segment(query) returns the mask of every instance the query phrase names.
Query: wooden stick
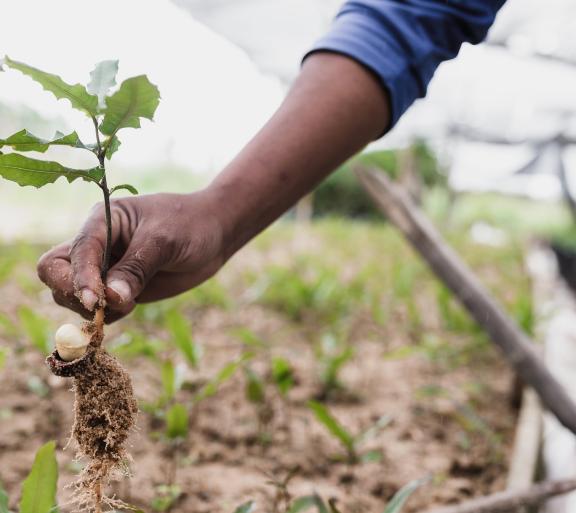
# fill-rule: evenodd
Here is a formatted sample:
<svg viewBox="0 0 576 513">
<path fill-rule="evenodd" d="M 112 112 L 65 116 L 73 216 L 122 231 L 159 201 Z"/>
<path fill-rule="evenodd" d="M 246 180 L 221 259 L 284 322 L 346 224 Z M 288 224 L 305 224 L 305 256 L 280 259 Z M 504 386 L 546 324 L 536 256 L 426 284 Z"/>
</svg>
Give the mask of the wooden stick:
<svg viewBox="0 0 576 513">
<path fill-rule="evenodd" d="M 411 243 L 437 275 L 455 295 L 481 327 L 488 333 L 492 340 L 502 351 L 506 359 L 526 384 L 532 386 L 538 394 L 544 407 L 553 413 L 567 429 L 576 434 L 576 405 L 540 359 L 534 348 L 534 344 L 506 314 L 472 272 L 448 245 L 431 223 L 413 203 L 404 191 L 387 177 L 384 172 L 357 168 L 356 173 L 362 184 L 388 220 L 398 228 Z"/>
<path fill-rule="evenodd" d="M 550 481 L 537 484 L 523 491 L 508 491 L 500 492 L 486 496 L 473 499 L 458 505 L 438 508 L 426 511 L 425 513 L 494 513 L 515 512 L 523 508 L 535 506 L 543 502 L 548 498 L 567 493 L 576 489 L 576 479 L 570 479 L 568 480 Z"/>
</svg>

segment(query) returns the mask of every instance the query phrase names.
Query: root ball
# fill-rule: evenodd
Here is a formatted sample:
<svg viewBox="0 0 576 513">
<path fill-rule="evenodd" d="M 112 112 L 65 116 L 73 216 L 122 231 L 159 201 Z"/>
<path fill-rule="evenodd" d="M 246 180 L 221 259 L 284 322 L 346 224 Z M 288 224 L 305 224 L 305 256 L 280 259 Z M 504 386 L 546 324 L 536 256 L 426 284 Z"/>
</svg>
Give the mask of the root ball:
<svg viewBox="0 0 576 513">
<path fill-rule="evenodd" d="M 74 378 L 75 405 L 74 407 L 75 417 L 72 434 L 78 445 L 78 457 L 87 459 L 88 463 L 81 474 L 76 485 L 75 501 L 81 509 L 99 511 L 102 501 L 114 506 L 117 501 L 104 497 L 101 490 L 110 480 L 120 474 L 126 474 L 128 457 L 124 445 L 135 424 L 138 408 L 134 395 L 130 377 L 117 360 L 102 348 L 103 331 L 101 323 L 87 322 L 82 329 L 90 335 L 90 343 L 86 352 L 81 358 L 68 362 L 61 359 L 56 350 L 47 359 L 47 363 L 53 373 L 59 376 Z"/>
</svg>

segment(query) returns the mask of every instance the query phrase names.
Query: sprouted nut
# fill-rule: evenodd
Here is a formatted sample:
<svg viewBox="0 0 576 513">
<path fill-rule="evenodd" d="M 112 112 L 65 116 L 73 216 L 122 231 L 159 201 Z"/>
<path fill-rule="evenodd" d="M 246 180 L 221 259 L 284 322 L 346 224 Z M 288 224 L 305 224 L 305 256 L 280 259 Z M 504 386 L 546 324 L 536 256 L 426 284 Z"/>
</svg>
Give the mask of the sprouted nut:
<svg viewBox="0 0 576 513">
<path fill-rule="evenodd" d="M 85 333 L 77 326 L 73 324 L 64 324 L 55 332 L 55 344 L 58 354 L 62 360 L 69 362 L 77 359 L 81 357 L 85 354 L 88 345 L 90 341 L 89 335 Z"/>
</svg>

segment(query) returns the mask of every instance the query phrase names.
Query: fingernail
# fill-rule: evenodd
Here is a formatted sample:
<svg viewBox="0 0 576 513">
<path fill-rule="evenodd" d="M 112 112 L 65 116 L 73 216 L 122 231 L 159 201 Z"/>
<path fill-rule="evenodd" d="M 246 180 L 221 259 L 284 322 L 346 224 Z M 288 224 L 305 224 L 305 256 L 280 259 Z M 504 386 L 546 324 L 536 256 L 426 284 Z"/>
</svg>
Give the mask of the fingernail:
<svg viewBox="0 0 576 513">
<path fill-rule="evenodd" d="M 120 297 L 121 302 L 126 302 L 130 300 L 131 292 L 130 285 L 129 287 L 128 283 L 122 280 L 113 280 L 106 284 L 111 289 Z"/>
<path fill-rule="evenodd" d="M 97 295 L 91 290 L 87 288 L 83 288 L 81 292 L 81 301 L 84 306 L 87 310 L 92 311 L 94 307 L 98 300 Z"/>
</svg>

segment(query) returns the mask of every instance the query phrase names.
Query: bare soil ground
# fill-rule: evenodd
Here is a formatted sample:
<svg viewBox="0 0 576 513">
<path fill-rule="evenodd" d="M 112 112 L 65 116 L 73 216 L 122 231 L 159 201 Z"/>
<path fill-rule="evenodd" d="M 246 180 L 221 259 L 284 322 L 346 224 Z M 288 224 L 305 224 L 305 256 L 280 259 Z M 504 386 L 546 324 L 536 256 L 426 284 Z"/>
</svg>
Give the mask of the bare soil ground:
<svg viewBox="0 0 576 513">
<path fill-rule="evenodd" d="M 269 480 L 281 481 L 293 471 L 287 492 L 293 497 L 317 492 L 326 499 L 335 497 L 342 513 L 379 513 L 397 490 L 408 481 L 431 474 L 432 480 L 407 503 L 406 512 L 422 511 L 434 505 L 452 503 L 503 488 L 516 413 L 511 404 L 512 376 L 500 357 L 469 324 L 459 325 L 442 314 L 436 283 L 395 236 L 388 234 L 382 241 L 376 228 L 358 229 L 343 243 L 338 228 L 327 226 L 296 234 L 292 228 L 281 228 L 246 249 L 215 279 L 220 288 L 208 284 L 205 293 L 179 299 L 177 307 L 190 321 L 195 339 L 204 349 L 199 369 L 189 368 L 169 341 L 162 307 L 148 305 L 132 318 L 109 328 L 110 347 L 118 346 L 120 332 L 139 332 L 148 340 L 168 340 L 167 349 L 150 357 L 139 355 L 122 360 L 133 378 L 136 395 L 141 404 L 137 432 L 131 437 L 133 479 L 113 485 L 118 497 L 147 512 L 162 508 L 157 501 L 162 485 L 176 484 L 181 492 L 169 511 L 192 513 L 232 513 L 241 502 L 256 500 L 258 512 L 284 512 L 279 491 Z M 57 439 L 60 474 L 60 511 L 68 512 L 69 490 L 65 489 L 79 469 L 72 446 L 64 451 L 72 423 L 73 396 L 69 381 L 50 375 L 41 353 L 32 348 L 19 327 L 18 307 L 26 304 L 55 325 L 74 317 L 53 304 L 50 295 L 35 283 L 31 258 L 18 264 L 0 286 L 5 320 L 0 345 L 7 349 L 6 363 L 0 373 L 0 478 L 10 497 L 10 507 L 16 511 L 22 482 L 30 468 L 35 451 L 48 440 Z M 334 279 L 342 289 L 351 291 L 358 276 L 368 276 L 359 286 L 362 293 L 335 320 L 325 316 L 335 305 L 314 302 L 296 316 L 261 291 L 261 278 L 283 265 L 296 275 L 301 269 L 289 266 L 300 255 L 314 255 L 314 261 L 338 269 Z M 327 331 L 342 333 L 354 350 L 354 358 L 343 367 L 340 377 L 343 389 L 331 394 L 325 404 L 352 433 L 367 428 L 384 415 L 391 421 L 358 449 L 360 453 L 380 454 L 376 460 L 352 464 L 342 460 L 343 449 L 309 411 L 307 401 L 322 396 L 317 351 L 318 335 Z M 292 363 L 296 383 L 285 400 L 267 383 L 266 423 L 259 422 L 256 407 L 246 399 L 244 373 L 238 372 L 211 397 L 194 407 L 191 400 L 199 387 L 247 349 L 236 333 L 238 327 L 255 335 L 267 345 L 257 350 L 249 366 L 266 381 L 272 356 L 282 356 Z M 161 410 L 149 407 L 163 393 L 159 362 L 169 358 L 182 370 L 182 385 L 174 400 L 188 406 L 192 418 L 188 439 L 174 447 L 163 438 L 164 422 Z M 525 291 L 519 253 L 477 248 L 472 255 L 473 265 L 507 305 Z M 404 265 L 416 268 L 409 295 L 414 299 L 407 308 L 399 286 L 389 281 Z M 378 291 L 377 306 L 387 313 L 383 320 L 374 319 L 372 303 L 364 300 L 370 290 Z M 302 272 L 302 276 L 319 271 L 310 264 Z M 224 289 L 227 301 L 214 298 Z M 369 250 L 360 251 L 361 244 L 371 244 Z M 288 282 L 278 289 L 285 293 Z"/>
</svg>

